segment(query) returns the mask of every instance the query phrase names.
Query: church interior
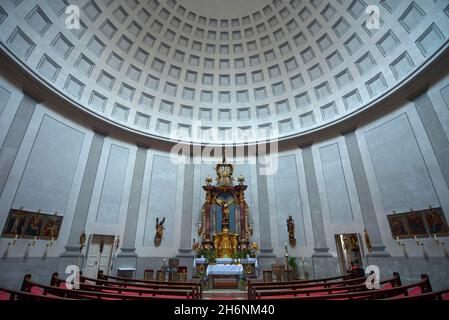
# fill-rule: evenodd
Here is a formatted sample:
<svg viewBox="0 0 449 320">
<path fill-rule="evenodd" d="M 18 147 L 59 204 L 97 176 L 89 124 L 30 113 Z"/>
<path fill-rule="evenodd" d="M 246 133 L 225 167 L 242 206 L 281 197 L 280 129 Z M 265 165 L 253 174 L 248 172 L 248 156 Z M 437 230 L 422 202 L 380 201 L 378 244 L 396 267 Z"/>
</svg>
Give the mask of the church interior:
<svg viewBox="0 0 449 320">
<path fill-rule="evenodd" d="M 275 300 L 449 300 L 449 0 L 0 0 L 0 300 Z"/>
</svg>

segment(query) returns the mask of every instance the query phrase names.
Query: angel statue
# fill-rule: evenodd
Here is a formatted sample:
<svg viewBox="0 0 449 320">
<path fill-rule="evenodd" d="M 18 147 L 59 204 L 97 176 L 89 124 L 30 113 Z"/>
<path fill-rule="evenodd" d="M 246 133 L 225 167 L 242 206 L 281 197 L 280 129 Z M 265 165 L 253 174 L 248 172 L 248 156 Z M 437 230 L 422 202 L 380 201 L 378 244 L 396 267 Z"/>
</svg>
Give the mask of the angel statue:
<svg viewBox="0 0 449 320">
<path fill-rule="evenodd" d="M 163 236 L 164 229 L 163 225 L 165 221 L 165 216 L 159 223 L 159 219 L 157 216 L 156 221 L 156 233 L 154 239 L 154 243 L 157 248 L 160 244 Z"/>
<path fill-rule="evenodd" d="M 230 211 L 229 206 L 235 202 L 235 200 L 233 199 L 229 201 L 225 201 L 220 199 L 215 199 L 216 203 L 222 208 L 222 220 L 225 221 L 229 221 L 229 213 Z"/>
</svg>

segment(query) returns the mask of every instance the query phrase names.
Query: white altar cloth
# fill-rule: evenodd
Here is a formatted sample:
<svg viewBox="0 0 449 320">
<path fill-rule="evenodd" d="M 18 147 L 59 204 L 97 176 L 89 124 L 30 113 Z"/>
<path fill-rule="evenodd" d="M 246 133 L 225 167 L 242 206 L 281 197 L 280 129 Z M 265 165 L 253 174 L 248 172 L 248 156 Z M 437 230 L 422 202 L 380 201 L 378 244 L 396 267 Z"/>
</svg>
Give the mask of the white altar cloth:
<svg viewBox="0 0 449 320">
<path fill-rule="evenodd" d="M 213 265 L 208 265 L 206 272 L 206 276 L 213 275 L 239 275 L 243 273 L 243 266 L 240 264 L 215 264 Z"/>
<path fill-rule="evenodd" d="M 255 268 L 258 269 L 258 262 L 256 258 L 248 258 L 244 259 L 239 259 L 239 262 L 242 263 L 253 263 L 255 264 Z M 229 258 L 217 258 L 216 261 L 217 264 L 229 264 L 233 263 L 233 259 Z M 193 262 L 193 266 L 195 269 L 196 265 L 196 264 L 205 263 L 206 263 L 206 258 L 195 258 Z"/>
</svg>

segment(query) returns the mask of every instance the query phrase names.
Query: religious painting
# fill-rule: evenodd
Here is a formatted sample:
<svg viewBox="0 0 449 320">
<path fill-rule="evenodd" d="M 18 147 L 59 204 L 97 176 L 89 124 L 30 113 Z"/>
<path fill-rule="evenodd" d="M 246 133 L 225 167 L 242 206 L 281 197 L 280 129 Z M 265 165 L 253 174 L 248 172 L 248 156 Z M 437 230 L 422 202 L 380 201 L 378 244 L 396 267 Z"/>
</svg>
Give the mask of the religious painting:
<svg viewBox="0 0 449 320">
<path fill-rule="evenodd" d="M 440 235 L 449 235 L 449 228 L 446 220 L 441 208 L 437 208 L 433 209 L 425 210 L 424 215 L 424 219 L 427 225 L 428 230 L 431 235 L 435 234 Z"/>
<path fill-rule="evenodd" d="M 40 235 L 43 224 L 44 217 L 40 214 L 36 213 L 34 213 L 29 216 L 27 227 L 26 225 L 25 230 L 25 235 L 35 237 L 40 237 Z"/>
<path fill-rule="evenodd" d="M 13 237 L 17 235 L 19 236 L 23 234 L 24 232 L 24 227 L 26 223 L 27 219 L 27 212 L 19 210 L 11 210 L 4 227 L 2 235 L 5 236 L 9 236 Z"/>
<path fill-rule="evenodd" d="M 409 230 L 411 236 L 423 236 L 427 234 L 427 232 L 423 221 L 421 212 L 412 212 L 405 215 L 406 217 Z"/>
<path fill-rule="evenodd" d="M 42 230 L 41 238 L 44 239 L 48 239 L 57 238 L 59 234 L 62 222 L 62 217 L 60 216 L 51 216 L 47 215 L 45 218 Z"/>
<path fill-rule="evenodd" d="M 409 230 L 408 229 L 406 220 L 404 216 L 400 214 L 395 214 L 393 215 L 389 215 L 388 218 L 389 223 L 392 234 L 394 238 L 399 237 L 399 238 L 403 237 L 407 237 L 410 236 Z"/>
<path fill-rule="evenodd" d="M 20 209 L 11 209 L 3 229 L 2 236 L 5 237 L 13 237 L 17 236 L 27 238 L 32 238 L 37 237 L 41 239 L 57 239 L 62 223 L 63 217 L 61 216 L 45 214 L 40 212 L 32 212 Z"/>
<path fill-rule="evenodd" d="M 443 212 L 441 208 L 435 208 L 429 207 L 429 209 L 415 211 L 411 211 L 387 216 L 392 234 L 394 238 L 399 237 L 399 238 L 414 237 L 426 237 L 434 235 L 449 235 L 449 228 Z"/>
</svg>

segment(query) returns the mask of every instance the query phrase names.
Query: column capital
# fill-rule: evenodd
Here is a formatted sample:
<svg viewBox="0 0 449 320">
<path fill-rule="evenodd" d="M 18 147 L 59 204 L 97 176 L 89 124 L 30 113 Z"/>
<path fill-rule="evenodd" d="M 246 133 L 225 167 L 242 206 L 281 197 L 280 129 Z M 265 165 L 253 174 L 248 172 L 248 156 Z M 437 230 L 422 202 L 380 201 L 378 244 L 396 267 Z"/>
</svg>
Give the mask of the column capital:
<svg viewBox="0 0 449 320">
<path fill-rule="evenodd" d="M 143 142 L 135 142 L 135 144 L 138 148 L 145 149 L 151 149 L 151 145 Z"/>
<path fill-rule="evenodd" d="M 306 142 L 302 142 L 298 144 L 297 145 L 298 148 L 302 149 L 310 147 L 313 145 L 313 141 L 304 141 Z"/>
<path fill-rule="evenodd" d="M 424 83 L 420 88 L 415 91 L 405 99 L 412 102 L 418 100 L 419 100 L 424 97 L 427 93 L 429 88 L 429 84 L 428 83 Z"/>
<path fill-rule="evenodd" d="M 95 134 L 106 137 L 109 135 L 109 132 L 105 130 L 102 128 L 100 128 L 95 126 L 91 128 L 93 129 L 91 130 L 93 130 Z"/>
<path fill-rule="evenodd" d="M 356 133 L 355 132 L 357 128 L 357 126 L 355 125 L 350 127 L 349 127 L 342 130 L 340 132 L 341 135 L 345 136 L 352 133 Z"/>
</svg>

